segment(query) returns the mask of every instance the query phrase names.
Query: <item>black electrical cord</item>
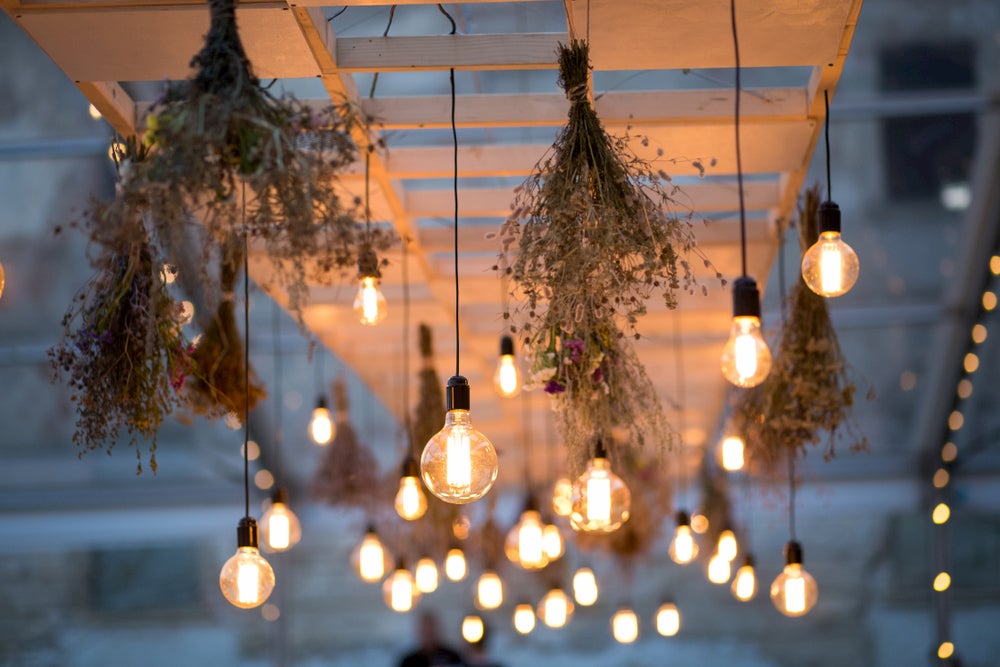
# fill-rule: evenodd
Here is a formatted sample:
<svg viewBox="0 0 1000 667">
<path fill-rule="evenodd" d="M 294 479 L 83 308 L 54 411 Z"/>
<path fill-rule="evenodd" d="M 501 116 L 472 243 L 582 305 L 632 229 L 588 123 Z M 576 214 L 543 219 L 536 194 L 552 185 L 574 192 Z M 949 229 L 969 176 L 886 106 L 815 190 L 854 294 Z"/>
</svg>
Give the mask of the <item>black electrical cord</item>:
<svg viewBox="0 0 1000 667">
<path fill-rule="evenodd" d="M 279 346 L 280 320 L 281 309 L 275 301 L 273 305 L 272 324 L 273 366 L 275 389 L 274 405 L 275 461 L 275 474 L 278 488 L 282 487 L 283 475 L 283 468 L 281 452 L 283 443 L 282 408 L 283 366 Z"/>
<path fill-rule="evenodd" d="M 824 128 L 825 138 L 826 164 L 827 188 L 827 201 L 832 201 L 831 168 L 829 129 L 830 120 L 829 113 L 829 97 L 828 90 L 824 90 L 825 114 Z"/>
<path fill-rule="evenodd" d="M 735 0 L 730 0 L 731 25 L 735 56 L 735 148 L 739 202 L 741 259 L 742 275 L 747 276 L 746 224 L 745 204 L 740 135 L 741 82 L 741 69 L 739 45 L 736 20 Z"/>
<path fill-rule="evenodd" d="M 250 408 L 249 385 L 249 261 L 249 233 L 246 221 L 246 186 L 245 181 L 242 186 L 242 210 L 244 250 L 243 266 L 244 270 L 244 366 L 245 411 L 244 416 L 244 475 L 245 517 L 249 518 L 250 495 L 249 486 L 249 442 L 250 438 L 249 415 Z"/>
<path fill-rule="evenodd" d="M 409 377 L 410 369 L 409 358 L 410 296 L 409 275 L 408 270 L 409 238 L 405 235 L 402 239 L 402 263 L 403 314 L 403 421 L 406 434 L 406 447 L 408 456 L 414 456 L 412 430 L 409 402 L 410 398 L 409 389 Z"/>
<path fill-rule="evenodd" d="M 458 167 L 458 141 L 456 121 L 456 95 L 455 70 L 452 66 L 449 70 L 450 98 L 450 119 L 453 147 L 453 206 L 454 210 L 453 231 L 455 313 L 455 375 L 460 377 L 460 344 L 459 299 L 460 295 L 459 280 L 459 260 L 458 256 L 459 248 L 458 230 L 459 218 Z M 457 25 L 454 19 L 441 4 L 437 4 L 438 9 L 449 21 L 451 26 L 450 35 L 455 35 L 457 31 Z"/>
</svg>

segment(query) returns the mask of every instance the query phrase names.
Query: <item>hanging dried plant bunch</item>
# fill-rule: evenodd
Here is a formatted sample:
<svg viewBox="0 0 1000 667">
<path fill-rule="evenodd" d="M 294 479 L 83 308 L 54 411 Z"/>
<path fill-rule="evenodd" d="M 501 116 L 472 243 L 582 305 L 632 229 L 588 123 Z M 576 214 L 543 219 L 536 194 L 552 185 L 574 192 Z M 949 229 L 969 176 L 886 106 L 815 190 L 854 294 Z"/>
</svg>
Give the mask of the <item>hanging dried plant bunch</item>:
<svg viewBox="0 0 1000 667">
<path fill-rule="evenodd" d="M 361 442 L 349 418 L 346 388 L 341 379 L 334 384 L 337 429 L 335 439 L 325 448 L 312 483 L 312 495 L 314 499 L 332 506 L 357 507 L 366 509 L 370 516 L 382 499 L 379 471 L 375 457 L 369 448 Z"/>
<path fill-rule="evenodd" d="M 805 453 L 806 448 L 825 442 L 823 453 L 825 459 L 834 457 L 837 440 L 847 440 L 851 451 L 865 450 L 869 444 L 852 414 L 857 389 L 830 318 L 826 299 L 812 292 L 799 277 L 788 298 L 788 318 L 783 327 L 771 372 L 763 384 L 744 392 L 735 409 L 734 422 L 742 429 L 752 463 L 772 472 L 790 455 L 797 456 Z M 804 251 L 818 236 L 819 186 L 805 192 L 799 212 L 800 245 Z"/>
<path fill-rule="evenodd" d="M 77 417 L 73 440 L 82 452 L 98 449 L 111 450 L 122 436 L 136 449 L 137 472 L 142 472 L 142 442 L 149 442 L 149 467 L 156 472 L 156 433 L 165 417 L 184 403 L 182 392 L 193 369 L 193 348 L 182 333 L 183 306 L 169 291 L 162 270 L 164 262 L 160 249 L 152 239 L 142 209 L 125 198 L 107 203 L 94 203 L 87 215 L 76 225 L 89 237 L 95 274 L 63 317 L 64 338 L 49 351 L 55 380 L 64 380 L 70 387 Z M 119 222 L 115 227 L 106 224 L 108 217 Z"/>
</svg>

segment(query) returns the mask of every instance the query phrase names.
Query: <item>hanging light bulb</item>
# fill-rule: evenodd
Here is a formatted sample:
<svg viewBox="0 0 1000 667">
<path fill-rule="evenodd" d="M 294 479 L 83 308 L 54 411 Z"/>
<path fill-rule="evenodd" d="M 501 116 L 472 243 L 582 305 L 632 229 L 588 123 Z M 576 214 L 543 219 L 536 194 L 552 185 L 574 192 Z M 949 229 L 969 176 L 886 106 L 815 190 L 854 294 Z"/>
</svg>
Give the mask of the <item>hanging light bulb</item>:
<svg viewBox="0 0 1000 667">
<path fill-rule="evenodd" d="M 571 618 L 573 611 L 573 604 L 564 591 L 557 587 L 547 592 L 539 604 L 538 611 L 538 616 L 546 626 L 557 629 L 565 626 Z"/>
<path fill-rule="evenodd" d="M 842 240 L 840 231 L 841 217 L 839 206 L 831 201 L 825 201 L 820 204 L 819 215 L 819 238 L 803 255 L 801 265 L 802 277 L 809 289 L 821 296 L 830 298 L 845 294 L 855 285 L 859 271 L 859 260 L 854 250 Z"/>
<path fill-rule="evenodd" d="M 411 521 L 421 518 L 427 510 L 427 500 L 422 488 L 421 482 L 419 478 L 419 466 L 416 460 L 411 456 L 407 456 L 403 464 L 398 490 L 395 497 L 394 506 L 398 515 L 405 520 Z"/>
<path fill-rule="evenodd" d="M 459 547 L 453 547 L 447 553 L 444 566 L 446 576 L 450 581 L 457 582 L 462 580 L 466 577 L 468 572 L 467 563 L 464 553 Z"/>
<path fill-rule="evenodd" d="M 815 580 L 802 566 L 802 548 L 798 542 L 790 541 L 784 547 L 786 564 L 783 570 L 771 585 L 770 594 L 773 603 L 780 612 L 788 616 L 795 617 L 807 614 L 814 606 L 818 597 L 818 590 Z"/>
<path fill-rule="evenodd" d="M 573 483 L 568 477 L 561 477 L 555 483 L 553 492 L 552 505 L 553 510 L 558 516 L 568 517 L 572 512 L 572 505 Z"/>
<path fill-rule="evenodd" d="M 559 559 L 565 553 L 565 544 L 560 530 L 558 526 L 552 523 L 548 523 L 544 526 L 542 538 L 542 544 L 544 553 L 550 563 Z"/>
<path fill-rule="evenodd" d="M 415 584 L 417 588 L 422 594 L 426 594 L 434 592 L 438 588 L 439 582 L 439 575 L 437 566 L 433 559 L 425 556 L 419 559 L 416 565 L 414 575 Z"/>
<path fill-rule="evenodd" d="M 598 583 L 594 572 L 589 568 L 585 567 L 581 567 L 575 573 L 572 581 L 575 601 L 582 606 L 590 606 L 596 603 L 599 595 Z"/>
<path fill-rule="evenodd" d="M 235 554 L 225 562 L 220 572 L 219 581 L 222 594 L 234 606 L 245 609 L 254 608 L 264 603 L 270 595 L 275 585 L 275 576 L 270 564 L 261 556 L 258 550 L 257 522 L 252 517 L 243 517 L 237 527 L 238 548 Z"/>
<path fill-rule="evenodd" d="M 757 590 L 757 580 L 755 570 L 755 563 L 752 556 L 748 555 L 744 557 L 743 564 L 737 572 L 732 584 L 731 589 L 734 596 L 739 600 L 745 602 L 752 600 L 756 596 Z"/>
<path fill-rule="evenodd" d="M 487 569 L 481 575 L 477 583 L 476 592 L 476 603 L 478 607 L 484 610 L 491 610 L 499 608 L 503 602 L 503 583 L 497 572 L 491 569 Z"/>
<path fill-rule="evenodd" d="M 362 540 L 352 553 L 352 562 L 362 581 L 370 583 L 380 581 L 384 576 L 390 565 L 392 560 L 391 556 L 379 538 L 373 525 L 369 524 Z"/>
<path fill-rule="evenodd" d="M 719 462 L 725 471 L 732 472 L 742 470 L 745 464 L 745 444 L 743 439 L 738 435 L 728 435 L 722 441 L 719 446 L 718 453 Z"/>
<path fill-rule="evenodd" d="M 505 542 L 505 553 L 510 561 L 527 570 L 537 570 L 543 568 L 548 564 L 549 560 L 544 548 L 544 526 L 533 494 L 529 493 L 526 498 L 524 509 L 518 521 L 508 532 Z"/>
<path fill-rule="evenodd" d="M 316 407 L 313 411 L 309 427 L 311 437 L 315 444 L 323 446 L 328 444 L 333 440 L 335 433 L 335 425 L 332 419 L 324 396 L 319 396 Z"/>
<path fill-rule="evenodd" d="M 378 258 L 373 250 L 368 249 L 361 252 L 359 259 L 359 288 L 353 304 L 353 309 L 362 324 L 370 326 L 376 325 L 385 319 L 387 315 L 387 302 L 379 287 L 381 277 Z"/>
<path fill-rule="evenodd" d="M 594 458 L 588 462 L 586 470 L 576 481 L 573 488 L 573 510 L 570 516 L 571 526 L 578 531 L 601 533 L 613 532 L 626 522 L 630 516 L 631 492 L 621 478 L 612 472 L 602 441 L 598 440 Z"/>
<path fill-rule="evenodd" d="M 655 620 L 657 631 L 661 636 L 670 637 L 677 635 L 679 631 L 681 623 L 681 615 L 675 603 L 667 602 L 660 606 L 656 613 Z"/>
<path fill-rule="evenodd" d="M 507 398 L 513 397 L 519 394 L 521 387 L 521 380 L 520 373 L 515 360 L 514 351 L 514 342 L 512 337 L 508 335 L 501 336 L 500 355 L 494 378 L 494 385 L 497 392 L 500 396 Z"/>
<path fill-rule="evenodd" d="M 707 568 L 707 578 L 712 583 L 721 585 L 729 581 L 731 574 L 731 562 L 718 553 L 714 553 L 710 559 Z"/>
<path fill-rule="evenodd" d="M 261 518 L 260 532 L 263 538 L 265 550 L 277 552 L 285 551 L 296 545 L 301 537 L 301 529 L 299 520 L 295 514 L 287 505 L 287 491 L 283 488 L 278 488 L 272 496 L 270 506 Z"/>
<path fill-rule="evenodd" d="M 467 379 L 461 376 L 454 376 L 449 379 L 446 390 L 447 413 L 444 428 L 431 438 L 425 446 L 421 459 L 421 471 L 424 482 L 430 492 L 443 501 L 455 504 L 464 504 L 481 498 L 492 488 L 498 473 L 498 460 L 495 448 L 487 437 L 473 427 L 469 411 L 470 405 L 470 387 Z"/>
<path fill-rule="evenodd" d="M 1 299 L 4 292 L 5 286 L 5 271 L 2 263 L 0 263 L 0 297 Z"/>
<path fill-rule="evenodd" d="M 719 536 L 717 544 L 717 552 L 721 557 L 730 562 L 734 561 L 738 553 L 738 543 L 735 535 L 733 531 L 727 528 Z"/>
<path fill-rule="evenodd" d="M 637 640 L 639 633 L 639 627 L 638 618 L 635 612 L 631 608 L 625 607 L 621 607 L 613 616 L 611 620 L 612 633 L 615 640 L 620 643 L 625 644 L 631 644 Z"/>
<path fill-rule="evenodd" d="M 383 583 L 383 594 L 385 602 L 391 610 L 402 613 L 411 611 L 419 600 L 421 595 L 415 584 L 413 577 L 403 561 L 399 559 L 393 572 Z"/>
<path fill-rule="evenodd" d="M 745 388 L 759 385 L 767 376 L 771 366 L 771 354 L 767 344 L 762 335 L 760 318 L 761 314 L 760 297 L 756 282 L 753 278 L 743 276 L 736 279 L 733 286 L 734 310 L 730 337 L 725 346 L 721 360 L 722 371 L 726 379 L 734 385 Z"/>
<path fill-rule="evenodd" d="M 483 638 L 485 631 L 484 623 L 482 618 L 476 615 L 468 615 L 463 620 L 461 629 L 463 638 L 468 644 L 474 644 L 478 642 Z"/>
<path fill-rule="evenodd" d="M 677 563 L 683 565 L 690 563 L 693 559 L 697 557 L 699 549 L 691 528 L 690 519 L 687 513 L 680 510 L 677 514 L 677 524 L 674 537 L 669 548 L 669 554 L 672 560 Z"/>
<path fill-rule="evenodd" d="M 513 615 L 513 624 L 517 632 L 523 635 L 531 633 L 535 626 L 535 612 L 531 605 L 526 603 L 521 603 L 515 607 Z"/>
</svg>

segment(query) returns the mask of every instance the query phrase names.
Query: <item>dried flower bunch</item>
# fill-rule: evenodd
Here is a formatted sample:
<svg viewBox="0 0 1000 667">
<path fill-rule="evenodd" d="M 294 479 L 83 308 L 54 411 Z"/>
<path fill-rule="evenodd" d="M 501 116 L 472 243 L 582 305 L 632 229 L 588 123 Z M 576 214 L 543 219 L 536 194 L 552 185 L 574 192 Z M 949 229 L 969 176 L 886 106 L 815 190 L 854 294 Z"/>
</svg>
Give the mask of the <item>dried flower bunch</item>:
<svg viewBox="0 0 1000 667">
<path fill-rule="evenodd" d="M 359 440 L 357 433 L 350 422 L 346 387 L 341 379 L 334 384 L 337 429 L 335 439 L 325 448 L 312 483 L 312 498 L 332 506 L 358 507 L 367 510 L 370 516 L 381 500 L 379 490 L 385 486 L 381 484 L 376 458 L 369 448 Z"/>
<path fill-rule="evenodd" d="M 846 437 L 852 451 L 865 450 L 868 443 L 852 415 L 856 389 L 833 327 L 825 298 L 813 293 L 800 277 L 788 298 L 788 318 L 783 327 L 771 372 L 764 383 L 743 393 L 734 411 L 734 422 L 744 435 L 751 461 L 765 470 L 774 470 L 790 455 L 797 456 L 804 453 L 807 447 L 818 444 L 826 437 L 825 458 L 834 457 L 836 440 Z M 807 249 L 818 235 L 818 218 L 819 200 L 818 187 L 806 191 L 799 212 L 799 236 L 802 249 Z"/>
</svg>

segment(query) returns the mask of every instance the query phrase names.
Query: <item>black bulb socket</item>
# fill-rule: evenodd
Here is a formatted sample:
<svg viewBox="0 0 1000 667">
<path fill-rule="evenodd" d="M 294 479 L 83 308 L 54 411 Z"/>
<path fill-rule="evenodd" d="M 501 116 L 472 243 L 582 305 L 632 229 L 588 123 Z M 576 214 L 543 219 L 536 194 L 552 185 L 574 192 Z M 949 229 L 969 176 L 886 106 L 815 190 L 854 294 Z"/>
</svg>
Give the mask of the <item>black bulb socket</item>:
<svg viewBox="0 0 1000 667">
<path fill-rule="evenodd" d="M 408 455 L 404 460 L 401 467 L 401 477 L 420 477 L 419 464 L 415 457 Z"/>
<path fill-rule="evenodd" d="M 451 377 L 448 381 L 445 392 L 446 404 L 447 411 L 456 410 L 463 410 L 468 411 L 471 405 L 470 390 L 470 385 L 466 377 L 456 375 Z"/>
<path fill-rule="evenodd" d="M 374 523 L 369 521 L 366 525 L 365 533 L 375 535 L 377 536 L 377 532 Z"/>
<path fill-rule="evenodd" d="M 786 565 L 798 564 L 801 565 L 803 561 L 803 552 L 801 544 L 796 541 L 790 541 L 785 544 L 784 551 Z"/>
<path fill-rule="evenodd" d="M 369 277 L 377 279 L 381 277 L 379 262 L 377 255 L 373 249 L 369 248 L 361 251 L 359 256 L 358 271 L 359 278 L 364 278 Z"/>
<path fill-rule="evenodd" d="M 539 508 L 536 496 L 533 492 L 528 492 L 525 497 L 524 512 L 533 511 L 537 512 Z"/>
<path fill-rule="evenodd" d="M 514 356 L 514 343 L 513 338 L 509 335 L 503 335 L 500 340 L 500 356 Z"/>
<path fill-rule="evenodd" d="M 328 411 L 328 406 L 327 402 L 326 397 L 321 395 L 317 400 L 316 409 L 327 409 Z"/>
<path fill-rule="evenodd" d="M 595 444 L 594 451 L 594 458 L 608 459 L 608 453 L 602 439 L 598 439 Z"/>
<path fill-rule="evenodd" d="M 288 505 L 288 495 L 287 490 L 283 487 L 277 487 L 271 495 L 271 501 L 273 505 L 279 503 Z"/>
<path fill-rule="evenodd" d="M 744 567 L 745 566 L 755 567 L 756 563 L 754 556 L 750 555 L 746 555 L 743 560 Z"/>
<path fill-rule="evenodd" d="M 690 526 L 691 522 L 689 514 L 682 510 L 676 513 L 676 520 L 677 526 Z"/>
<path fill-rule="evenodd" d="M 734 317 L 755 317 L 759 319 L 761 316 L 761 310 L 760 293 L 756 282 L 752 277 L 746 276 L 741 276 L 734 281 L 733 288 L 733 313 Z"/>
<path fill-rule="evenodd" d="M 834 202 L 828 200 L 821 203 L 819 208 L 818 217 L 818 225 L 820 234 L 828 232 L 832 232 L 841 233 L 841 212 L 839 206 Z"/>
<path fill-rule="evenodd" d="M 258 525 L 255 519 L 246 515 L 239 522 L 237 529 L 237 542 L 239 548 L 246 547 L 258 548 Z"/>
</svg>

